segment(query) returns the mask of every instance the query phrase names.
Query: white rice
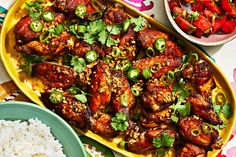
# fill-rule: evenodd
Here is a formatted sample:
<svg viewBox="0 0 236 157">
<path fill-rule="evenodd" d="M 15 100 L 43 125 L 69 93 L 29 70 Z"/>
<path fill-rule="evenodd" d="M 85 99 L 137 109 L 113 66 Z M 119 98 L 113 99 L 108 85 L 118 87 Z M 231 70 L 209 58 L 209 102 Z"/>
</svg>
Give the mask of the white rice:
<svg viewBox="0 0 236 157">
<path fill-rule="evenodd" d="M 51 133 L 49 127 L 41 122 L 40 120 L 36 119 L 30 119 L 27 121 L 22 121 L 18 120 L 16 121 L 12 121 L 0 120 L 0 157 L 66 157 L 63 151 L 62 145 L 55 138 Z"/>
</svg>

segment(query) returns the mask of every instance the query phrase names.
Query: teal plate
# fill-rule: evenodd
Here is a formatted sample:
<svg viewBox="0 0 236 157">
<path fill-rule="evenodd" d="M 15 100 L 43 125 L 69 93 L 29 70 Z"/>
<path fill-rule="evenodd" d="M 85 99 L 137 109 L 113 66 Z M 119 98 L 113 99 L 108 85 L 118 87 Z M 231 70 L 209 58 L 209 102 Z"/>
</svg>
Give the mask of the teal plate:
<svg viewBox="0 0 236 157">
<path fill-rule="evenodd" d="M 51 111 L 45 108 L 39 106 L 35 104 L 24 102 L 13 101 L 9 102 L 0 102 L 0 119 L 9 120 L 27 120 L 30 118 L 37 118 L 51 128 L 51 132 L 57 140 L 59 140 L 63 147 L 64 154 L 68 157 L 86 157 L 86 153 L 81 142 L 79 138 L 73 129 L 61 118 L 57 115 Z"/>
</svg>

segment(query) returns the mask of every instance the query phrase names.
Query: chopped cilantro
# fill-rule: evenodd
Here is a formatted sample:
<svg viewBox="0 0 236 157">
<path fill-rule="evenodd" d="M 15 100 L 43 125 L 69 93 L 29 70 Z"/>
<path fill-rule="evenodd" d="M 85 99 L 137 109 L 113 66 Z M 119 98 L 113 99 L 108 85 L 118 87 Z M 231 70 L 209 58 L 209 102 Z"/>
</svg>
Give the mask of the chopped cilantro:
<svg viewBox="0 0 236 157">
<path fill-rule="evenodd" d="M 106 22 L 104 22 L 100 19 L 98 20 L 97 20 L 90 22 L 88 26 L 87 25 L 87 30 L 90 34 L 94 35 L 98 35 L 98 33 L 99 33 L 105 29 L 106 28 L 105 23 Z"/>
<path fill-rule="evenodd" d="M 225 117 L 226 118 L 228 119 L 232 116 L 233 112 L 232 108 L 230 104 L 224 104 L 221 109 L 221 111 Z"/>
<path fill-rule="evenodd" d="M 125 113 L 121 112 L 117 112 L 119 113 L 116 113 L 115 117 L 112 118 L 112 120 L 111 125 L 113 129 L 117 131 L 118 130 L 122 131 L 126 130 L 129 126 L 128 119 Z"/>
<path fill-rule="evenodd" d="M 81 102 L 82 103 L 87 103 L 87 99 L 86 95 L 82 94 L 78 94 L 74 96 L 76 97 L 75 98 Z"/>
<path fill-rule="evenodd" d="M 77 57 L 79 56 L 74 56 L 73 58 L 72 56 L 71 65 L 72 67 L 73 65 L 74 70 L 78 72 L 80 72 L 84 71 L 84 70 L 86 67 L 86 63 L 84 59 L 82 58 Z"/>
<path fill-rule="evenodd" d="M 106 46 L 111 47 L 113 45 L 117 44 L 118 42 L 118 41 L 114 39 L 110 36 L 108 36 L 106 44 Z"/>
<path fill-rule="evenodd" d="M 162 133 L 161 136 L 153 139 L 153 146 L 158 149 L 158 148 L 165 147 L 172 147 L 174 143 L 175 139 L 176 138 L 171 137 L 168 133 Z"/>
<path fill-rule="evenodd" d="M 223 121 L 223 124 L 221 125 L 213 125 L 212 127 L 217 130 L 221 130 L 225 128 L 227 124 L 227 122 Z"/>
<path fill-rule="evenodd" d="M 200 14 L 196 11 L 195 12 L 191 12 L 188 16 L 187 19 L 191 24 L 194 20 L 198 19 L 198 17 Z"/>
<path fill-rule="evenodd" d="M 191 104 L 192 103 L 188 102 L 182 105 L 175 106 L 175 107 L 177 111 L 182 117 L 186 117 L 186 116 L 190 115 Z"/>
<path fill-rule="evenodd" d="M 84 41 L 90 44 L 93 44 L 96 40 L 95 36 L 93 36 L 93 35 L 89 33 L 85 33 L 84 36 Z"/>
<path fill-rule="evenodd" d="M 232 115 L 233 113 L 232 106 L 229 104 L 226 103 L 222 106 L 215 104 L 213 104 L 213 109 L 217 114 L 220 118 L 220 113 L 224 113 L 223 114 L 226 119 L 229 119 Z"/>
<path fill-rule="evenodd" d="M 28 13 L 30 17 L 35 19 L 39 18 L 42 14 L 43 12 L 43 8 L 39 3 L 35 2 L 30 2 L 25 4 L 27 5 L 25 6 L 29 13 Z"/>
<path fill-rule="evenodd" d="M 98 36 L 99 36 L 98 40 L 104 45 L 106 44 L 108 36 L 109 36 L 109 34 L 106 30 L 102 30 L 104 31 L 100 32 Z"/>
<path fill-rule="evenodd" d="M 121 30 L 121 29 L 120 25 L 116 24 L 113 25 L 109 26 L 107 26 L 108 33 L 109 32 L 111 34 L 116 35 L 120 34 Z"/>
<path fill-rule="evenodd" d="M 131 23 L 135 24 L 134 31 L 138 32 L 142 30 L 146 25 L 147 27 L 147 22 L 145 18 L 141 16 L 137 17 L 139 18 L 131 18 L 130 21 Z"/>
</svg>

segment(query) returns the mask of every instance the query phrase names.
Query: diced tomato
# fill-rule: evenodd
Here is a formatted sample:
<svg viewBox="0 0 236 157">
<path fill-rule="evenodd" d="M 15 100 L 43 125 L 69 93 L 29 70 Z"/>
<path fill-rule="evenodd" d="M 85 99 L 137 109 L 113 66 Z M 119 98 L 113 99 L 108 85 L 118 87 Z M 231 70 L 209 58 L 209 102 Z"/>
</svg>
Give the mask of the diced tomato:
<svg viewBox="0 0 236 157">
<path fill-rule="evenodd" d="M 186 18 L 186 10 L 184 8 L 178 7 L 174 7 L 173 10 L 173 16 L 178 16 L 179 15 L 185 18 Z M 185 12 L 185 13 L 184 14 L 184 12 Z"/>
<path fill-rule="evenodd" d="M 201 12 L 204 10 L 204 6 L 201 2 L 200 0 L 196 0 L 195 3 L 194 3 L 190 6 L 192 6 L 192 11 L 196 11 Z"/>
<path fill-rule="evenodd" d="M 220 18 L 217 17 L 215 20 L 215 21 L 212 27 L 212 33 L 214 33 L 222 27 L 226 20 L 227 16 L 225 15 L 224 17 Z"/>
<path fill-rule="evenodd" d="M 195 31 L 196 27 L 194 26 L 186 20 L 179 15 L 180 16 L 177 16 L 175 20 L 178 26 L 185 32 L 189 33 L 190 34 Z"/>
<path fill-rule="evenodd" d="M 210 20 L 210 18 L 211 20 L 214 14 L 212 11 L 205 9 L 203 12 L 204 16 L 208 19 Z"/>
<path fill-rule="evenodd" d="M 194 0 L 179 0 L 183 3 L 190 3 L 188 4 L 193 3 L 194 3 Z"/>
<path fill-rule="evenodd" d="M 192 24 L 198 28 L 203 32 L 207 31 L 210 27 L 211 28 L 212 25 L 211 24 L 204 16 L 200 14 L 197 19 L 194 20 Z"/>
<path fill-rule="evenodd" d="M 202 4 L 208 9 L 214 13 L 217 13 L 218 15 L 222 13 L 222 11 L 220 7 L 216 4 L 214 0 L 201 0 Z"/>
<path fill-rule="evenodd" d="M 174 7 L 180 7 L 178 2 L 173 1 L 175 2 L 170 2 L 169 4 L 170 10 L 173 10 Z"/>
<path fill-rule="evenodd" d="M 229 1 L 227 0 L 221 0 L 221 6 L 223 10 L 227 12 L 231 12 L 232 11 L 232 7 Z"/>
<path fill-rule="evenodd" d="M 232 33 L 234 30 L 236 25 L 235 20 L 234 22 L 232 18 L 227 18 L 227 19 L 223 25 L 222 25 L 221 29 L 223 32 L 229 34 L 227 33 Z"/>
<path fill-rule="evenodd" d="M 204 33 L 205 32 L 202 32 L 198 27 L 194 32 L 194 36 L 198 38 L 201 38 Z"/>
</svg>

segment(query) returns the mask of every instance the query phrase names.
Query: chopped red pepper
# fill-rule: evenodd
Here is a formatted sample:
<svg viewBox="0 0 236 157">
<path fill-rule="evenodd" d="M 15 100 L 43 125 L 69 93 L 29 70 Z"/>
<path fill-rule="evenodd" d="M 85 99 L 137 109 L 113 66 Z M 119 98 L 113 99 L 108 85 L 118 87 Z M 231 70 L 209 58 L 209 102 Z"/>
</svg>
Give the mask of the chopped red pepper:
<svg viewBox="0 0 236 157">
<path fill-rule="evenodd" d="M 202 32 L 198 27 L 194 32 L 194 36 L 198 37 L 196 38 L 201 38 L 204 33 L 205 32 Z"/>
<path fill-rule="evenodd" d="M 198 28 L 203 32 L 207 31 L 210 27 L 211 28 L 212 25 L 211 24 L 204 16 L 200 14 L 197 19 L 194 20 L 192 24 Z"/>
<path fill-rule="evenodd" d="M 183 18 L 179 15 L 180 16 L 177 16 L 175 20 L 178 26 L 185 32 L 189 33 L 190 34 L 195 31 L 196 27 L 194 26 L 185 19 Z"/>
<path fill-rule="evenodd" d="M 202 4 L 208 9 L 214 13 L 221 14 L 222 12 L 221 8 L 216 4 L 214 0 L 201 0 Z"/>
<path fill-rule="evenodd" d="M 227 19 L 223 25 L 222 25 L 221 29 L 223 32 L 229 34 L 227 33 L 232 33 L 234 31 L 236 24 L 235 20 L 234 22 L 232 18 L 227 18 Z"/>
<path fill-rule="evenodd" d="M 223 18 L 216 18 L 214 24 L 212 28 L 212 33 L 214 33 L 218 30 L 223 26 L 225 22 L 227 17 L 226 18 L 226 14 Z"/>
<path fill-rule="evenodd" d="M 184 8 L 178 7 L 174 7 L 173 10 L 173 16 L 178 16 L 179 15 L 185 18 L 186 18 L 186 14 L 187 16 L 186 11 Z M 184 12 L 185 12 L 185 13 L 184 14 Z"/>
<path fill-rule="evenodd" d="M 196 11 L 201 12 L 204 10 L 204 6 L 201 2 L 201 0 L 196 0 L 195 3 L 192 4 L 192 11 Z"/>
</svg>

